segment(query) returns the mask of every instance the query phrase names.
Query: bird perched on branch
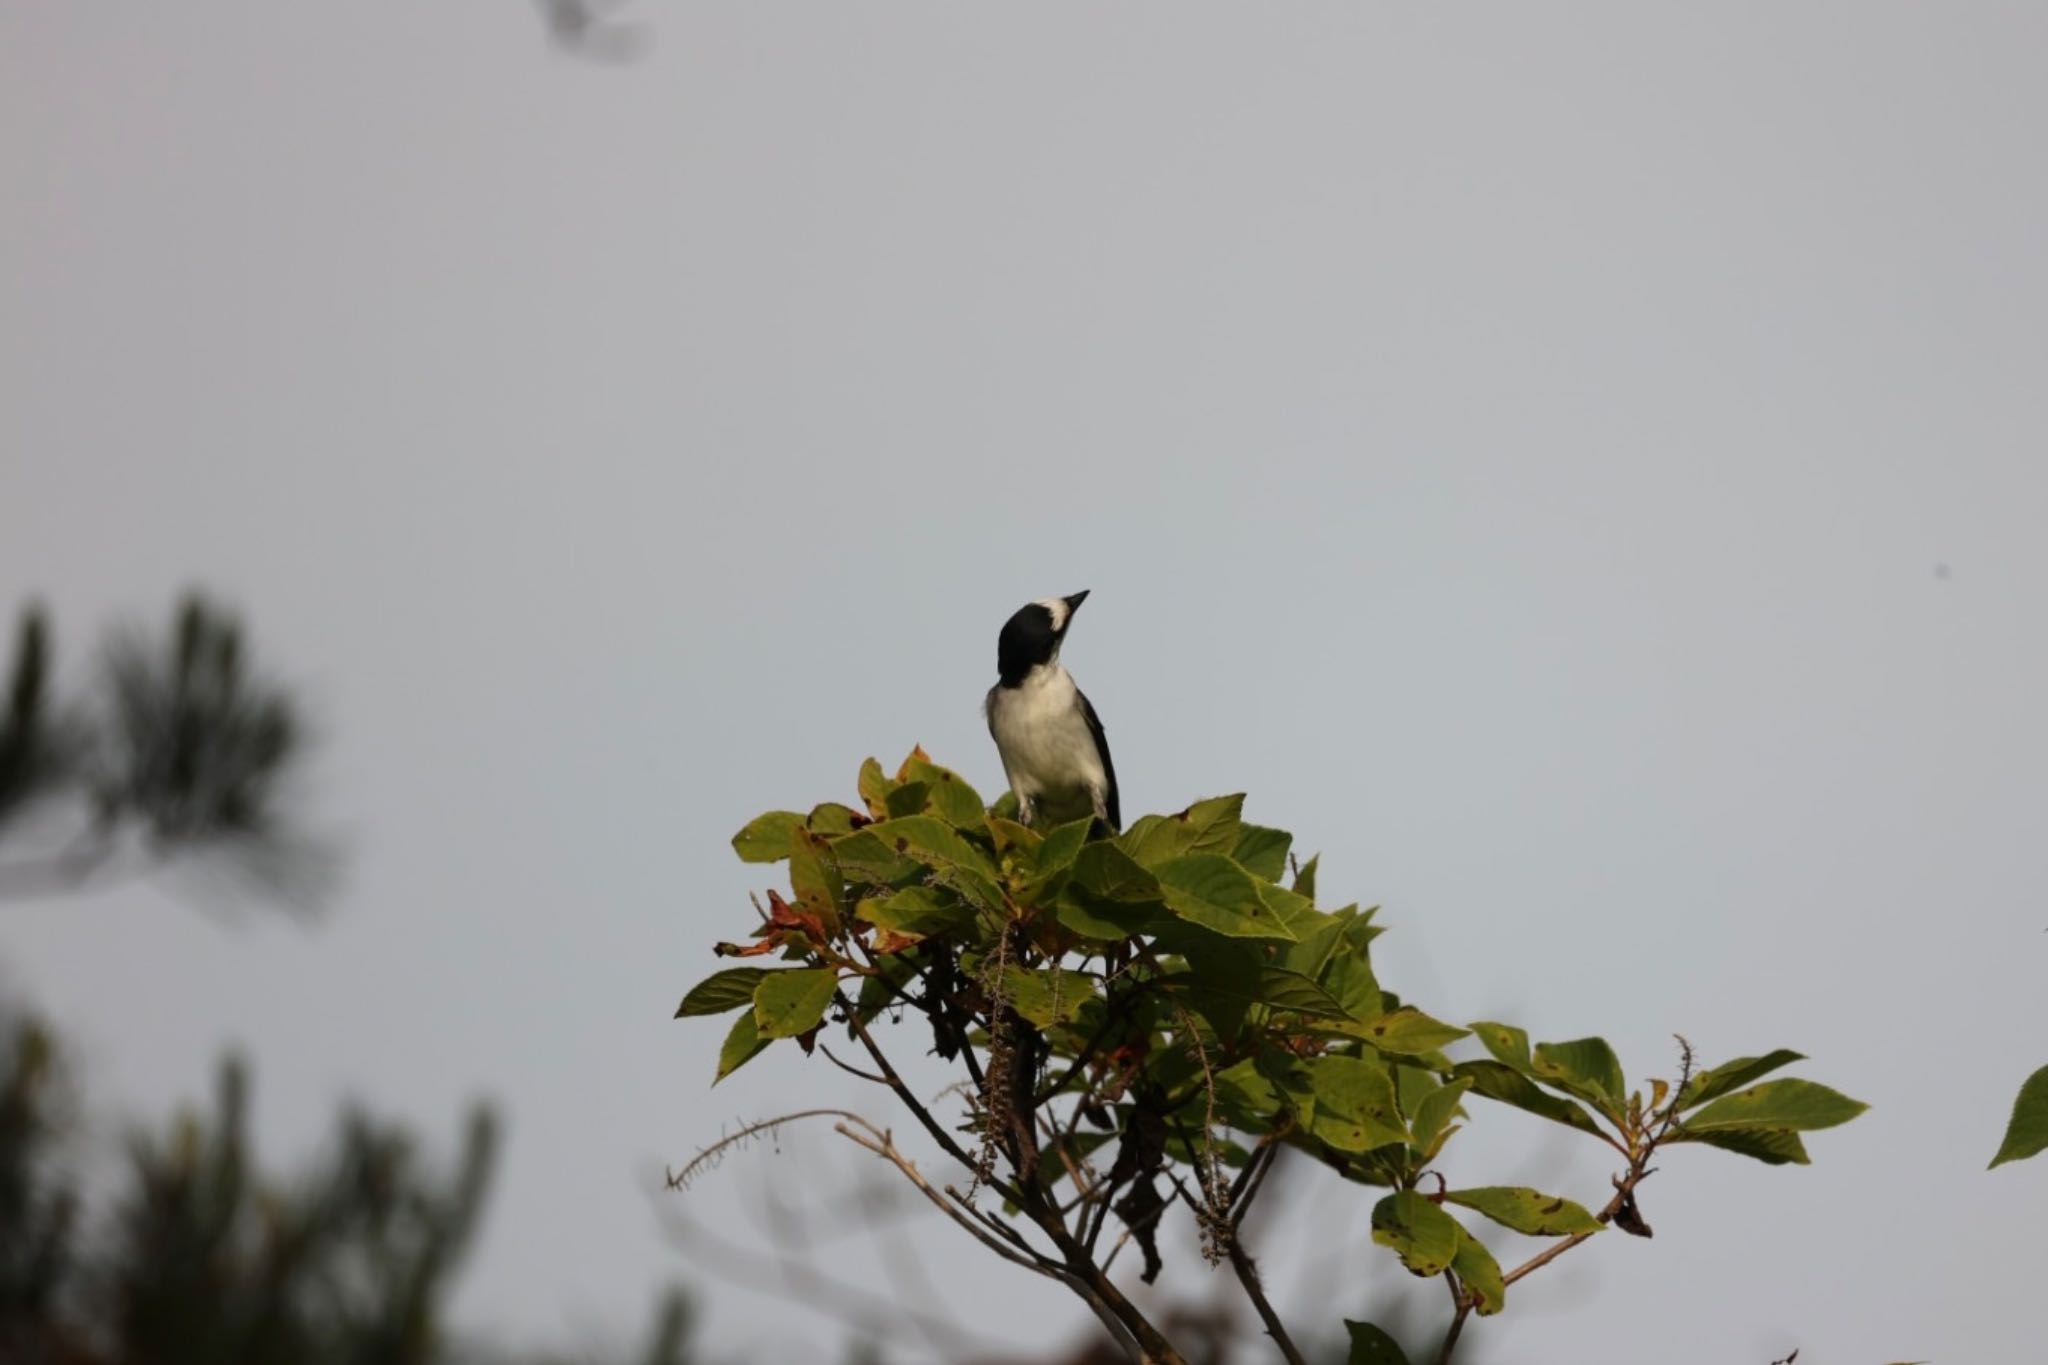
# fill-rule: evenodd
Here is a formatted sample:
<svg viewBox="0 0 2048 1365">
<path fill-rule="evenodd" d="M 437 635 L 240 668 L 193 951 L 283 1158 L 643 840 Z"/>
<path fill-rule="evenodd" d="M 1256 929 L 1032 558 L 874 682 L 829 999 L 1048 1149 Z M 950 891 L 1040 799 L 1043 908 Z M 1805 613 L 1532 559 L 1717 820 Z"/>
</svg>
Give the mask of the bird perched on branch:
<svg viewBox="0 0 2048 1365">
<path fill-rule="evenodd" d="M 1113 832 L 1121 826 L 1117 783 L 1103 724 L 1058 657 L 1073 616 L 1090 593 L 1085 592 L 1028 603 L 1013 614 L 1000 632 L 998 650 L 999 682 L 989 691 L 984 710 L 1024 824 L 1050 824 L 1092 816 Z"/>
</svg>

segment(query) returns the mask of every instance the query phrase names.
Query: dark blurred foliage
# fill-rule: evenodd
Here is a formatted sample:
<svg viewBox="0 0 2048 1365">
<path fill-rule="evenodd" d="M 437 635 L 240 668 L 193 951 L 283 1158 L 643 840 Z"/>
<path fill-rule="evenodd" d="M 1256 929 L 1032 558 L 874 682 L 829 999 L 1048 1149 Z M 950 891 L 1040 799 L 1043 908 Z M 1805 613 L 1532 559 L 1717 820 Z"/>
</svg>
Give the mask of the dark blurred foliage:
<svg viewBox="0 0 2048 1365">
<path fill-rule="evenodd" d="M 327 1156 L 291 1179 L 264 1172 L 250 1147 L 247 1072 L 233 1059 L 222 1064 L 211 1113 L 182 1112 L 162 1131 L 132 1138 L 122 1178 L 103 1209 L 85 1217 L 71 1179 L 79 1133 L 68 1120 L 61 1055 L 47 1030 L 32 1020 L 8 1020 L 0 1066 L 0 1361 L 18 1365 L 545 1365 L 547 1356 L 487 1349 L 455 1339 L 444 1321 L 445 1304 L 478 1228 L 497 1140 L 497 1123 L 487 1107 L 473 1109 L 453 1166 L 439 1171 L 405 1130 L 354 1108 L 343 1113 Z M 630 1358 L 651 1365 L 688 1365 L 688 1319 L 680 1297 L 663 1301 L 645 1348 Z"/>
<path fill-rule="evenodd" d="M 688 1365 L 689 1317 L 680 1295 L 663 1299 L 644 1349 L 552 1356 L 456 1339 L 444 1322 L 445 1307 L 479 1228 L 499 1127 L 488 1106 L 473 1108 L 453 1164 L 441 1170 L 405 1129 L 353 1106 L 342 1112 L 325 1155 L 290 1178 L 264 1171 L 250 1146 L 247 1070 L 233 1058 L 222 1063 L 211 1110 L 182 1112 L 161 1131 L 133 1135 L 118 1173 L 99 1170 L 74 1108 L 62 1046 L 47 1026 L 0 998 L 0 1365 L 523 1365 L 634 1360 L 651 1365 Z M 60 701 L 54 690 L 53 631 L 43 610 L 23 612 L 0 718 L 0 897 L 46 896 L 192 859 L 220 859 L 268 902 L 304 905 L 321 867 L 287 817 L 288 789 L 308 752 L 300 705 L 252 667 L 240 622 L 199 594 L 189 594 L 162 635 L 117 631 L 82 693 Z M 89 1167 L 95 1199 L 81 1198 L 80 1172 Z"/>
<path fill-rule="evenodd" d="M 0 831 L 19 813 L 63 784 L 75 771 L 75 751 L 70 737 L 54 716 L 50 695 L 50 631 L 46 615 L 33 607 L 23 614 L 18 630 L 4 713 L 0 713 Z"/>
<path fill-rule="evenodd" d="M 106 874 L 147 872 L 180 858 L 201 858 L 234 873 L 267 902 L 303 909 L 317 905 L 332 873 L 332 858 L 289 820 L 289 781 L 307 750 L 307 728 L 296 700 L 253 667 L 239 620 L 200 595 L 191 593 L 177 606 L 169 630 L 157 637 L 127 629 L 112 636 L 86 689 L 65 701 L 54 695 L 52 632 L 45 612 L 33 606 L 22 615 L 0 728 L 0 834 L 18 841 L 32 817 L 62 826 L 67 837 L 57 848 L 0 865 L 0 896 L 40 895 L 83 886 Z"/>
</svg>

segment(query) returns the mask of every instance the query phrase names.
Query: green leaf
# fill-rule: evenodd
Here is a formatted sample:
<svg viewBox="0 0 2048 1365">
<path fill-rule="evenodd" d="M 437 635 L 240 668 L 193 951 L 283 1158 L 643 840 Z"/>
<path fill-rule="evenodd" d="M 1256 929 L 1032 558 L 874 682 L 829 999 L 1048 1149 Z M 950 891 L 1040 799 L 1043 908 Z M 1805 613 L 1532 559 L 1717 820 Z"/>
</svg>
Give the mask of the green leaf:
<svg viewBox="0 0 2048 1365">
<path fill-rule="evenodd" d="M 924 813 L 928 804 L 929 789 L 924 783 L 912 782 L 902 782 L 892 787 L 886 797 L 882 814 L 883 818 L 900 818 Z"/>
<path fill-rule="evenodd" d="M 871 825 L 834 841 L 831 848 L 831 857 L 846 879 L 866 885 L 884 886 L 902 883 L 922 876 L 925 870 L 916 859 L 897 851 L 873 832 L 881 825 Z"/>
<path fill-rule="evenodd" d="M 753 1019 L 762 1038 L 769 1039 L 798 1036 L 817 1026 L 832 1000 L 836 986 L 836 972 L 830 968 L 807 968 L 768 972 L 758 984 L 754 998 Z"/>
<path fill-rule="evenodd" d="M 812 834 L 828 836 L 842 835 L 852 831 L 858 819 L 862 820 L 866 818 L 841 803 L 827 802 L 814 807 L 803 823 Z"/>
<path fill-rule="evenodd" d="M 797 812 L 777 810 L 765 813 L 747 824 L 731 841 L 740 858 L 748 863 L 771 863 L 789 856 L 790 833 L 804 820 Z"/>
<path fill-rule="evenodd" d="M 1441 1022 L 1412 1007 L 1405 1007 L 1364 1022 L 1350 1021 L 1338 1026 L 1339 1030 L 1349 1036 L 1365 1039 L 1384 1052 L 1406 1055 L 1416 1055 L 1432 1052 L 1466 1035 L 1468 1031 Z"/>
<path fill-rule="evenodd" d="M 1093 993 L 1093 982 L 1088 976 L 1074 971 L 1028 970 L 1011 967 L 1004 972 L 1004 984 L 1016 1013 L 1041 1030 L 1070 1021 Z"/>
<path fill-rule="evenodd" d="M 772 1039 L 760 1036 L 753 1013 L 749 1011 L 738 1016 L 722 1045 L 714 1085 L 739 1068 L 767 1047 Z"/>
<path fill-rule="evenodd" d="M 1527 1034 L 1519 1028 L 1491 1021 L 1479 1021 L 1468 1026 L 1472 1033 L 1498 1061 L 1526 1076 L 1533 1075 L 1531 1051 Z"/>
<path fill-rule="evenodd" d="M 1399 1344 L 1378 1326 L 1370 1323 L 1344 1320 L 1349 1338 L 1349 1352 L 1346 1365 L 1410 1365 L 1409 1359 Z"/>
<path fill-rule="evenodd" d="M 879 822 L 841 841 L 848 844 L 870 835 L 897 853 L 923 863 L 956 890 L 980 906 L 997 911 L 1004 909 L 1004 900 L 994 881 L 999 873 L 987 855 L 942 820 L 930 815 L 911 815 Z"/>
<path fill-rule="evenodd" d="M 870 816 L 874 818 L 882 818 L 887 812 L 887 798 L 897 783 L 886 775 L 877 759 L 870 757 L 863 762 L 859 772 L 857 787 L 859 794 L 868 807 Z"/>
<path fill-rule="evenodd" d="M 973 923 L 976 910 L 947 889 L 916 885 L 898 891 L 886 898 L 861 900 L 856 909 L 856 917 L 896 934 L 920 938 L 936 936 L 967 927 Z"/>
<path fill-rule="evenodd" d="M 1193 835 L 1187 851 L 1195 853 L 1209 852 L 1227 856 L 1237 844 L 1241 828 L 1241 814 L 1245 794 L 1240 793 L 1197 801 L 1175 818 L 1183 822 Z"/>
<path fill-rule="evenodd" d="M 1989 1165 L 1993 1168 L 2008 1161 L 2028 1158 L 2048 1149 L 2048 1066 L 2032 1074 L 2023 1084 L 2016 1098 L 2003 1141 L 1997 1154 Z"/>
<path fill-rule="evenodd" d="M 1130 903 L 1158 902 L 1161 894 L 1160 885 L 1153 875 L 1114 844 L 1106 841 L 1087 844 L 1076 856 L 1073 866 L 1073 882 L 1093 895 L 1106 900 Z"/>
<path fill-rule="evenodd" d="M 1441 1135 L 1448 1130 L 1458 1111 L 1460 1098 L 1473 1086 L 1470 1078 L 1461 1078 L 1430 1091 L 1415 1108 L 1410 1123 L 1415 1145 L 1426 1153 L 1431 1153 Z"/>
<path fill-rule="evenodd" d="M 1167 908 L 1181 918 L 1226 936 L 1291 941 L 1295 936 L 1263 902 L 1253 879 L 1226 856 L 1195 852 L 1169 860 L 1157 867 L 1157 876 Z"/>
<path fill-rule="evenodd" d="M 1441 1274 L 1456 1258 L 1463 1233 L 1457 1222 L 1426 1197 L 1409 1189 L 1380 1199 L 1371 1216 L 1373 1242 L 1393 1249 L 1410 1272 L 1423 1278 Z"/>
<path fill-rule="evenodd" d="M 1596 1136 L 1605 1137 L 1605 1132 L 1587 1112 L 1574 1102 L 1547 1093 L 1510 1065 L 1496 1061 L 1469 1061 L 1458 1064 L 1453 1071 L 1453 1078 L 1471 1079 L 1475 1093 Z"/>
<path fill-rule="evenodd" d="M 1532 1059 L 1533 1075 L 1539 1080 L 1565 1090 L 1605 1111 L 1611 1117 L 1618 1117 L 1624 1108 L 1627 1089 L 1621 1065 L 1611 1046 L 1602 1038 L 1591 1037 L 1567 1042 L 1537 1044 Z"/>
<path fill-rule="evenodd" d="M 1182 812 L 1169 816 L 1148 815 L 1138 819 L 1115 842 L 1141 865 L 1155 868 L 1166 861 L 1192 853 L 1229 854 L 1236 846 L 1241 824 L 1242 794 L 1199 801 Z"/>
<path fill-rule="evenodd" d="M 1349 1017 L 1363 1021 L 1383 1015 L 1384 997 L 1371 965 L 1369 952 L 1363 944 L 1369 940 L 1373 927 L 1358 918 L 1347 920 L 1342 938 L 1332 952 L 1320 975 L 1321 982 L 1340 1003 Z"/>
<path fill-rule="evenodd" d="M 1319 980 L 1332 958 L 1345 943 L 1344 934 L 1346 922 L 1340 915 L 1318 913 L 1317 920 L 1305 933 L 1297 929 L 1297 941 L 1283 949 L 1279 962 L 1288 968 Z"/>
<path fill-rule="evenodd" d="M 1473 1297 L 1476 1310 L 1482 1317 L 1500 1312 L 1505 1305 L 1506 1288 L 1500 1266 L 1488 1249 L 1476 1238 L 1460 1226 L 1457 1252 L 1452 1263 L 1452 1269 Z"/>
<path fill-rule="evenodd" d="M 1868 1106 L 1817 1083 L 1792 1078 L 1768 1082 L 1717 1100 L 1682 1121 L 1685 1130 L 1692 1133 L 1731 1128 L 1779 1128 L 1808 1131 L 1828 1128 L 1847 1122 L 1866 1110 Z"/>
<path fill-rule="evenodd" d="M 790 832 L 789 843 L 790 879 L 792 888 L 799 900 L 807 900 L 814 906 L 821 902 L 833 912 L 823 917 L 828 933 L 836 933 L 838 916 L 844 909 L 844 887 L 842 873 L 832 854 L 831 846 L 822 838 L 806 828 L 799 827 Z"/>
<path fill-rule="evenodd" d="M 1340 1019 L 1345 1017 L 1342 1005 L 1320 985 L 1309 977 L 1282 967 L 1266 966 L 1259 971 L 1256 999 L 1272 1007 L 1323 1018 Z"/>
<path fill-rule="evenodd" d="M 1293 881 L 1292 890 L 1313 902 L 1316 897 L 1316 881 L 1319 858 L 1319 854 L 1312 856 L 1300 866 Z"/>
<path fill-rule="evenodd" d="M 1056 918 L 1063 927 L 1083 938 L 1107 942 L 1116 942 L 1143 931 L 1153 918 L 1152 908 L 1096 897 L 1079 888 L 1069 887 L 1055 905 Z"/>
<path fill-rule="evenodd" d="M 1231 857 L 1248 871 L 1268 882 L 1277 882 L 1286 872 L 1288 852 L 1292 843 L 1292 835 L 1285 831 L 1252 824 L 1242 824 Z"/>
<path fill-rule="evenodd" d="M 1020 823 L 1000 817 L 988 818 L 987 826 L 993 838 L 999 861 L 1014 862 L 1023 868 L 1035 872 L 1038 865 L 1043 839 L 1042 833 Z"/>
<path fill-rule="evenodd" d="M 1070 874 L 1057 902 L 1056 915 L 1064 927 L 1085 937 L 1108 941 L 1123 939 L 1143 929 L 1161 908 L 1159 884 L 1154 877 L 1113 843 L 1101 841 L 1086 844 L 1074 857 Z M 1062 831 L 1064 826 L 1049 832 L 1047 848 Z"/>
<path fill-rule="evenodd" d="M 1227 1110 L 1243 1116 L 1249 1124 L 1262 1122 L 1282 1108 L 1281 1091 L 1272 1078 L 1262 1074 L 1255 1058 L 1246 1058 L 1216 1073 L 1215 1079 L 1218 1102 Z"/>
<path fill-rule="evenodd" d="M 1038 856 L 1038 872 L 1042 878 L 1072 867 L 1085 845 L 1093 819 L 1081 819 L 1056 826 L 1046 831 Z"/>
<path fill-rule="evenodd" d="M 718 971 L 692 987 L 683 999 L 674 1018 L 718 1014 L 751 1003 L 758 979 L 771 973 L 766 968 L 738 967 Z"/>
<path fill-rule="evenodd" d="M 1548 1195 L 1527 1187 L 1496 1187 L 1449 1190 L 1444 1197 L 1448 1202 L 1471 1209 L 1500 1224 L 1525 1235 L 1549 1237 L 1599 1232 L 1604 1226 L 1582 1206 L 1570 1200 Z"/>
<path fill-rule="evenodd" d="M 1409 1140 L 1402 1123 L 1390 1073 L 1378 1060 L 1326 1054 L 1309 1060 L 1305 1065 L 1316 1104 L 1311 1127 L 1313 1135 L 1337 1150 L 1358 1153 Z"/>
<path fill-rule="evenodd" d="M 1796 1052 L 1780 1049 L 1761 1057 L 1744 1057 L 1735 1059 L 1694 1076 L 1685 1089 L 1680 1100 L 1680 1110 L 1688 1109 L 1740 1088 L 1770 1072 L 1807 1058 Z"/>
<path fill-rule="evenodd" d="M 980 827 L 986 819 L 985 804 L 973 787 L 953 771 L 923 759 L 914 757 L 907 762 L 907 778 L 914 783 L 923 783 L 927 788 L 927 809 L 953 826 L 963 828 Z"/>
<path fill-rule="evenodd" d="M 1681 1129 L 1674 1129 L 1667 1141 L 1690 1141 L 1738 1153 L 1771 1165 L 1793 1164 L 1806 1165 L 1809 1159 L 1798 1133 L 1788 1129 L 1754 1128 L 1727 1128 L 1693 1134 Z"/>
</svg>

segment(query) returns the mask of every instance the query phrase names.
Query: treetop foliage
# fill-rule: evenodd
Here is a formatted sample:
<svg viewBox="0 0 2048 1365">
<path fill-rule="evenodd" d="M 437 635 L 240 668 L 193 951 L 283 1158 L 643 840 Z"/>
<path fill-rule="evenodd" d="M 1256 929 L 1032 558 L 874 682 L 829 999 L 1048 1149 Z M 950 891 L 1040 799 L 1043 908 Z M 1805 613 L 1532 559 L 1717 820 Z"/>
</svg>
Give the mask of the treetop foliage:
<svg viewBox="0 0 2048 1365">
<path fill-rule="evenodd" d="M 1290 833 L 1246 820 L 1241 794 L 1199 800 L 1177 813 L 1143 816 L 1113 838 L 1091 838 L 1088 819 L 1039 829 L 1018 823 L 1010 794 L 988 807 L 965 779 L 916 750 L 891 775 L 870 758 L 858 773 L 858 802 L 763 813 L 732 839 L 743 861 L 787 864 L 787 888 L 769 888 L 748 942 L 716 945 L 739 964 L 714 973 L 684 995 L 677 1017 L 736 1012 L 717 1062 L 720 1080 L 785 1038 L 811 1053 L 830 1024 L 861 1044 L 935 1137 L 946 1137 L 889 1069 L 872 1024 L 916 1022 L 931 1051 L 967 1072 L 973 1154 L 941 1141 L 1053 1245 L 1032 1255 L 1078 1281 L 1128 1333 L 1137 1359 L 1178 1359 L 1104 1291 L 1096 1241 L 1113 1213 L 1156 1276 L 1158 1218 L 1173 1201 L 1192 1209 L 1210 1262 L 1249 1261 L 1236 1235 L 1265 1164 L 1281 1148 L 1302 1153 L 1373 1198 L 1372 1237 L 1415 1276 L 1449 1276 L 1463 1319 L 1500 1312 L 1518 1272 L 1504 1272 L 1485 1238 L 1486 1223 L 1575 1244 L 1611 1225 L 1648 1237 L 1634 1192 L 1656 1147 L 1699 1143 L 1770 1164 L 1807 1163 L 1804 1135 L 1854 1119 L 1866 1106 L 1814 1081 L 1769 1077 L 1804 1058 L 1783 1048 L 1700 1070 L 1683 1046 L 1676 1075 L 1631 1084 L 1614 1049 L 1600 1037 L 1541 1043 L 1507 1022 L 1449 1023 L 1384 984 L 1372 961 L 1376 908 L 1318 905 L 1319 860 L 1297 858 Z M 1517 1108 L 1608 1145 L 1627 1166 L 1599 1211 L 1550 1193 L 1459 1178 L 1453 1139 L 1483 1111 L 1476 1100 Z M 1376 1338 L 1356 1359 L 1390 1359 Z"/>
</svg>

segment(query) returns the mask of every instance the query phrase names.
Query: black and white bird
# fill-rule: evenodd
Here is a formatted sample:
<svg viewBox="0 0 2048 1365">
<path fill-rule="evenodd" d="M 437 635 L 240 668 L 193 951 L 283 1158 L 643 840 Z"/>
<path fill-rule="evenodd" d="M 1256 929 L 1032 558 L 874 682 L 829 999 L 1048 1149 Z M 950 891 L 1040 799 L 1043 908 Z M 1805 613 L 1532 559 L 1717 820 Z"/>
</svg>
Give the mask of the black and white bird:
<svg viewBox="0 0 2048 1365">
<path fill-rule="evenodd" d="M 999 680 L 986 696 L 986 717 L 1024 823 L 1049 825 L 1092 816 L 1113 831 L 1121 828 L 1118 787 L 1103 726 L 1091 704 L 1058 659 L 1072 617 L 1090 593 L 1086 592 L 1029 603 L 1016 611 L 1001 630 L 998 647 Z"/>
</svg>

